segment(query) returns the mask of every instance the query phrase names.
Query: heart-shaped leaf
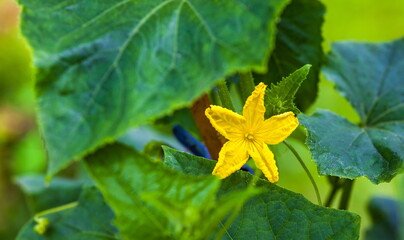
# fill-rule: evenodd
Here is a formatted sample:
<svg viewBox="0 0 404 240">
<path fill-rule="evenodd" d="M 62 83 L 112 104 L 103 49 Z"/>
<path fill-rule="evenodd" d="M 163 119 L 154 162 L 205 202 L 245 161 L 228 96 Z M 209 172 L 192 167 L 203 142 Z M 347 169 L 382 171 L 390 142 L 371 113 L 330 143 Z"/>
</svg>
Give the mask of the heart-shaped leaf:
<svg viewBox="0 0 404 240">
<path fill-rule="evenodd" d="M 366 175 L 373 183 L 387 182 L 404 169 L 404 67 L 404 38 L 393 42 L 383 43 L 365 43 L 345 42 L 337 43 L 332 46 L 332 51 L 328 56 L 324 72 L 327 78 L 335 83 L 337 88 L 352 104 L 361 118 L 361 122 L 358 127 L 340 116 L 326 111 L 321 111 L 311 116 L 299 115 L 299 119 L 308 130 L 308 145 L 317 164 L 320 174 L 338 176 L 346 178 L 354 178 Z"/>
<path fill-rule="evenodd" d="M 216 232 L 220 222 L 238 205 L 242 203 L 258 191 L 247 191 L 235 192 L 222 198 L 216 197 L 220 182 L 216 176 L 189 176 L 169 168 L 159 161 L 151 159 L 122 144 L 113 144 L 104 147 L 86 158 L 87 169 L 101 190 L 106 200 L 114 211 L 116 215 L 115 223 L 119 227 L 121 238 L 126 239 L 188 239 L 201 240 L 208 239 Z"/>
<path fill-rule="evenodd" d="M 247 239 L 268 239 L 289 240 L 294 239 L 298 240 L 303 239 L 319 240 L 328 239 L 358 239 L 360 218 L 355 214 L 343 211 L 318 206 L 311 203 L 301 195 L 287 190 L 277 186 L 265 180 L 258 180 L 258 186 L 262 188 L 263 192 L 249 199 L 241 210 L 238 216 L 225 235 L 224 239 L 242 240 Z M 165 152 L 165 164 L 173 168 L 190 175 L 210 175 L 216 162 L 181 152 L 168 148 L 164 148 Z M 251 179 L 251 174 L 242 171 L 238 171 L 222 181 L 222 184 L 218 194 L 228 194 L 233 191 L 245 188 Z"/>
<path fill-rule="evenodd" d="M 251 69 L 263 72 L 266 68 L 266 62 L 272 47 L 272 39 L 274 34 L 275 22 L 288 0 L 248 0 L 217 1 L 211 0 L 157 0 L 153 1 L 117 0 L 100 1 L 72 0 L 62 1 L 20 0 L 23 7 L 23 30 L 34 49 L 36 65 L 39 69 L 37 79 L 37 92 L 40 124 L 50 159 L 48 177 L 53 175 L 76 158 L 125 132 L 129 127 L 147 122 L 188 104 L 204 92 L 208 91 L 218 80 L 236 71 Z"/>
</svg>

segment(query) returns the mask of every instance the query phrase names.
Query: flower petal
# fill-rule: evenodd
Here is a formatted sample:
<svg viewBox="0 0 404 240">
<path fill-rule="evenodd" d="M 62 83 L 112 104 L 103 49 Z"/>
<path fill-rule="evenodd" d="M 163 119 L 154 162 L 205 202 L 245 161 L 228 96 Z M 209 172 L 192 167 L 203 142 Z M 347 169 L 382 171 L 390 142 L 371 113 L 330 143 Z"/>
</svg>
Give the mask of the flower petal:
<svg viewBox="0 0 404 240">
<path fill-rule="evenodd" d="M 246 119 L 248 128 L 251 130 L 257 126 L 264 121 L 264 115 L 266 110 L 264 104 L 264 97 L 266 88 L 266 84 L 261 83 L 256 86 L 254 91 L 252 93 L 247 99 L 245 104 L 243 108 L 243 115 Z"/>
<path fill-rule="evenodd" d="M 238 141 L 229 141 L 225 143 L 220 152 L 218 161 L 212 173 L 213 175 L 217 175 L 221 178 L 225 178 L 234 172 L 240 169 L 247 161 L 249 157 L 247 151 L 247 147 L 245 141 L 240 140 Z"/>
<path fill-rule="evenodd" d="M 238 140 L 243 139 L 244 135 L 243 129 L 245 125 L 245 118 L 242 116 L 232 111 L 225 108 L 219 106 L 211 105 L 211 107 L 206 109 L 205 114 L 208 118 L 215 129 L 222 135 L 226 138 L 230 140 Z"/>
<path fill-rule="evenodd" d="M 285 113 L 278 115 L 273 116 L 269 119 L 265 120 L 263 124 L 256 134 L 256 137 L 260 140 L 264 141 L 267 144 L 271 144 L 271 145 L 280 143 L 284 140 L 296 129 L 299 124 L 298 119 L 295 117 L 293 112 L 285 112 Z"/>
<path fill-rule="evenodd" d="M 251 157 L 252 157 L 256 165 L 264 174 L 269 181 L 273 183 L 278 181 L 279 177 L 278 168 L 277 168 L 273 153 L 270 150 L 267 145 L 263 143 L 261 144 L 256 143 L 251 146 L 249 151 L 248 152 Z"/>
</svg>

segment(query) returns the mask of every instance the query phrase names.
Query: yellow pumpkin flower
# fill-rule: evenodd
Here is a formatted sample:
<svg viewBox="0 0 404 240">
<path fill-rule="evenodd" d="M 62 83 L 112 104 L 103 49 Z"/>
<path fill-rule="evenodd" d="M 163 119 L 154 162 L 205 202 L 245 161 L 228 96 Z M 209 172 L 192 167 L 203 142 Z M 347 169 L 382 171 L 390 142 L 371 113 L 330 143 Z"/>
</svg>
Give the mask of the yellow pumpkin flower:
<svg viewBox="0 0 404 240">
<path fill-rule="evenodd" d="M 232 111 L 222 107 L 213 105 L 206 109 L 205 113 L 208 118 L 215 129 L 229 141 L 225 143 L 220 152 L 218 161 L 212 173 L 222 178 L 225 178 L 242 167 L 248 160 L 251 155 L 256 165 L 264 174 L 269 181 L 273 183 L 279 180 L 278 169 L 273 154 L 268 147 L 267 144 L 275 145 L 281 142 L 287 138 L 297 127 L 299 123 L 293 112 L 286 112 L 282 114 L 274 116 L 264 121 L 264 115 L 266 110 L 264 104 L 264 97 L 266 88 L 266 84 L 260 83 L 248 98 L 243 108 L 243 114 L 242 116 Z"/>
</svg>

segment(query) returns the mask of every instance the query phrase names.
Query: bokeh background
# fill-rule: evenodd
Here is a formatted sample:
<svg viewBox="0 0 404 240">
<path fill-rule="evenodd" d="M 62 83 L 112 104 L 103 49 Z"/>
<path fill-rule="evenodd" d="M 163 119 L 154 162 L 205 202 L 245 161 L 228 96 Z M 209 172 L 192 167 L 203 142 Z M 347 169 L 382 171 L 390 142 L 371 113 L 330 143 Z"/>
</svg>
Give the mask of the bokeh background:
<svg viewBox="0 0 404 240">
<path fill-rule="evenodd" d="M 0 0 L 0 240 L 14 239 L 19 229 L 32 216 L 33 211 L 29 206 L 29 200 L 24 195 L 17 183 L 18 177 L 35 174 L 43 174 L 46 169 L 46 155 L 38 129 L 35 116 L 34 72 L 31 51 L 19 29 L 19 15 L 20 9 L 14 0 Z M 389 0 L 385 1 L 373 0 L 322 0 L 327 9 L 323 31 L 324 42 L 323 47 L 325 51 L 329 51 L 331 42 L 342 40 L 385 41 L 396 39 L 404 36 L 404 0 Z M 370 200 L 375 197 L 399 200 L 404 200 L 404 175 L 398 175 L 392 182 L 374 185 L 365 178 L 358 179 L 355 183 L 349 209 L 362 217 L 361 236 L 365 238 L 366 232 L 372 225 L 372 221 L 368 211 L 368 205 Z M 277 155 L 281 178 L 279 185 L 288 189 L 301 193 L 312 202 L 316 203 L 316 198 L 312 187 L 307 177 L 299 164 L 282 144 L 273 149 Z M 341 115 L 353 122 L 358 122 L 359 118 L 349 103 L 334 90 L 333 85 L 322 77 L 318 99 L 308 112 L 313 112 L 316 108 L 328 109 Z M 329 187 L 326 177 L 319 176 L 314 163 L 310 159 L 310 155 L 305 146 L 292 138 L 290 142 L 301 152 L 318 184 L 323 200 L 328 193 Z M 81 173 L 74 168 L 63 171 L 62 175 L 73 178 Z M 371 239 L 368 234 L 367 239 Z"/>
</svg>

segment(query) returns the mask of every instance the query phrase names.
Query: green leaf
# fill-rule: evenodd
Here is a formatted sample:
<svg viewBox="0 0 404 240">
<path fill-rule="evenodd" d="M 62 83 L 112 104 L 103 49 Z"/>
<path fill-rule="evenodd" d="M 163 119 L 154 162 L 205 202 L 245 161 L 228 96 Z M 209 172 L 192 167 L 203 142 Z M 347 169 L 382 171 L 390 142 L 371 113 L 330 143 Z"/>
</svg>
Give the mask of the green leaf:
<svg viewBox="0 0 404 240">
<path fill-rule="evenodd" d="M 258 186 L 262 188 L 264 192 L 248 200 L 234 222 L 228 230 L 224 239 L 276 239 L 280 240 L 301 239 L 359 239 L 359 231 L 360 217 L 352 213 L 318 206 L 311 203 L 300 194 L 294 193 L 270 183 L 265 180 L 258 180 Z M 210 175 L 215 164 L 215 161 L 205 159 L 171 149 L 165 148 L 166 157 L 165 164 L 175 169 L 182 171 L 187 174 L 194 175 Z M 238 171 L 229 177 L 223 180 L 218 194 L 227 194 L 235 190 L 245 188 L 251 178 L 250 174 L 242 171 Z"/>
<path fill-rule="evenodd" d="M 320 110 L 311 116 L 301 114 L 298 116 L 300 123 L 304 125 L 308 130 L 308 135 L 307 144 L 318 167 L 319 173 L 323 175 L 330 175 L 353 179 L 361 176 L 365 176 L 375 183 L 390 181 L 399 171 L 402 166 L 402 162 L 397 155 L 403 156 L 404 150 L 399 138 L 392 138 L 382 130 L 375 128 L 361 128 L 354 124 L 349 122 L 344 118 L 331 112 L 323 110 Z"/>
<path fill-rule="evenodd" d="M 308 64 L 290 74 L 288 77 L 284 78 L 279 82 L 276 85 L 272 84 L 270 88 L 265 95 L 264 102 L 266 109 L 266 118 L 286 112 L 291 111 L 297 114 L 300 112 L 297 108 L 294 103 L 295 96 L 303 81 L 305 80 L 309 73 L 311 66 Z"/>
<path fill-rule="evenodd" d="M 384 124 L 402 124 L 404 120 L 404 88 L 402 87 L 404 83 L 403 77 L 404 69 L 404 38 L 395 41 L 383 43 L 340 42 L 332 45 L 332 51 L 327 57 L 327 64 L 324 66 L 323 71 L 327 79 L 335 83 L 338 91 L 349 100 L 361 118 L 362 125 L 372 127 L 372 126 L 385 128 Z"/>
<path fill-rule="evenodd" d="M 148 143 L 152 141 L 156 141 L 164 143 L 173 147 L 180 150 L 186 150 L 176 138 L 172 135 L 172 131 L 171 126 L 158 126 L 149 124 L 147 125 L 142 125 L 130 130 L 123 135 L 119 138 L 119 142 L 120 142 L 126 145 L 131 146 L 138 151 L 144 150 Z M 161 145 L 160 148 L 161 150 Z"/>
<path fill-rule="evenodd" d="M 306 64 L 311 64 L 312 68 L 305 81 L 297 93 L 296 103 L 299 109 L 305 110 L 315 101 L 317 94 L 320 68 L 322 63 L 323 53 L 321 44 L 322 40 L 321 30 L 324 19 L 325 9 L 324 5 L 320 1 L 314 0 L 292 0 L 290 4 L 285 8 L 277 25 L 276 47 L 272 53 L 268 66 L 268 72 L 262 75 L 258 74 L 255 76 L 257 81 L 268 83 L 281 81 L 283 77 Z"/>
<path fill-rule="evenodd" d="M 339 90 L 353 105 L 361 118 L 361 123 L 359 127 L 337 115 L 322 110 L 312 116 L 298 115 L 301 122 L 308 129 L 308 145 L 312 153 L 314 161 L 318 164 L 320 174 L 337 176 L 347 178 L 356 178 L 362 176 L 366 176 L 374 183 L 388 182 L 396 175 L 404 170 L 404 86 L 404 43 L 404 38 L 396 41 L 385 43 L 361 43 L 345 42 L 334 44 L 324 71 L 328 79 L 334 82 Z"/>
<path fill-rule="evenodd" d="M 401 216 L 400 211 L 400 202 L 390 198 L 382 197 L 373 197 L 368 204 L 368 210 L 373 222 L 371 228 L 367 229 L 364 239 L 367 240 L 374 240 L 383 239 L 396 240 L 403 239 L 400 236 L 400 229 L 402 229 L 402 224 L 404 220 Z"/>
<path fill-rule="evenodd" d="M 152 160 L 146 156 L 142 155 L 130 148 L 120 144 L 115 144 L 104 147 L 86 158 L 87 168 L 108 202 L 116 214 L 116 224 L 119 228 L 122 239 L 208 239 L 216 230 L 221 220 L 233 210 L 235 205 L 240 204 L 256 192 L 235 193 L 231 201 L 226 202 L 226 206 L 219 209 L 216 203 L 222 203 L 220 199 L 216 199 L 216 193 L 219 187 L 219 179 L 214 176 L 201 176 L 197 177 L 184 175 L 165 166 L 160 161 Z"/>
<path fill-rule="evenodd" d="M 16 182 L 24 192 L 27 198 L 29 206 L 33 213 L 35 213 L 69 203 L 78 200 L 84 182 L 80 180 L 72 180 L 58 177 L 54 179 L 48 184 L 45 183 L 45 177 L 40 175 L 27 175 L 16 178 Z"/>
<path fill-rule="evenodd" d="M 113 214 L 109 207 L 105 203 L 99 191 L 94 187 L 85 187 L 82 192 L 77 206 L 68 209 L 47 214 L 40 217 L 49 219 L 49 225 L 43 235 L 38 234 L 33 230 L 36 224 L 34 220 L 30 220 L 21 230 L 16 240 L 94 240 L 119 239 L 115 236 L 117 233 L 117 229 L 111 225 Z"/>
<path fill-rule="evenodd" d="M 275 23 L 288 0 L 237 0 L 229 1 L 199 0 L 163 0 L 147 1 L 123 0 L 95 1 L 75 0 L 60 1 L 20 0 L 23 7 L 23 31 L 33 47 L 37 66 L 39 70 L 37 78 L 37 95 L 39 106 L 39 119 L 50 160 L 48 175 L 50 177 L 70 163 L 73 158 L 81 157 L 87 152 L 117 137 L 132 126 L 142 124 L 187 105 L 209 89 L 219 80 L 232 73 L 242 70 L 252 69 L 263 72 L 266 68 L 266 62 L 272 47 Z"/>
</svg>

